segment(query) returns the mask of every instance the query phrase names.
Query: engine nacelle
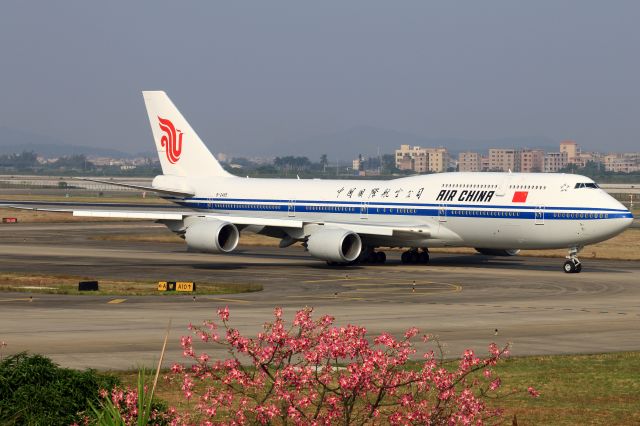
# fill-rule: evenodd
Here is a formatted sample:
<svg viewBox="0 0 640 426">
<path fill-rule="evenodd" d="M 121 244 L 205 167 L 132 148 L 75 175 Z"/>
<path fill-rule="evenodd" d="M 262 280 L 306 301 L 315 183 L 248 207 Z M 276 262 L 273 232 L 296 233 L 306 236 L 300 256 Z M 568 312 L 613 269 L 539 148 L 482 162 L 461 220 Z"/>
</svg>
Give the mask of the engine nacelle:
<svg viewBox="0 0 640 426">
<path fill-rule="evenodd" d="M 520 249 L 493 249 L 479 248 L 475 248 L 475 250 L 484 255 L 499 256 L 516 256 L 520 251 Z"/>
<path fill-rule="evenodd" d="M 237 228 L 234 224 L 217 220 L 208 220 L 204 219 L 198 221 L 187 227 L 185 234 L 185 240 L 189 248 L 202 252 L 213 253 L 227 253 L 233 251 L 237 246 L 239 239 L 239 232 Z"/>
<path fill-rule="evenodd" d="M 329 229 L 317 230 L 309 236 L 306 245 L 309 252 L 314 257 L 328 261 L 342 263 L 354 261 L 359 257 L 362 249 L 362 243 L 358 234 L 351 231 L 342 229 Z"/>
</svg>

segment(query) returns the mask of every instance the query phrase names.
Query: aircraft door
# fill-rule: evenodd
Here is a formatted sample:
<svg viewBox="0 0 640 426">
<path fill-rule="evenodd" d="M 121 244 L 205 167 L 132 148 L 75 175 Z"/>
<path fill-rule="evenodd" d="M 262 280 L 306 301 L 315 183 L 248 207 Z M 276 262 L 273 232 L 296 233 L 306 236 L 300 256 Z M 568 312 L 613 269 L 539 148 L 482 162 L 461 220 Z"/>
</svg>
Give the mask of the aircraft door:
<svg viewBox="0 0 640 426">
<path fill-rule="evenodd" d="M 360 207 L 360 218 L 363 219 L 368 219 L 368 202 L 362 202 L 361 206 Z"/>
<path fill-rule="evenodd" d="M 534 219 L 535 225 L 544 225 L 545 213 L 545 207 L 543 206 L 537 206 L 535 210 Z"/>
<path fill-rule="evenodd" d="M 296 213 L 295 208 L 295 200 L 290 200 L 288 204 L 288 217 L 295 217 Z"/>
<path fill-rule="evenodd" d="M 447 220 L 447 205 L 445 204 L 440 204 L 438 210 L 438 218 L 439 222 L 446 222 Z"/>
</svg>

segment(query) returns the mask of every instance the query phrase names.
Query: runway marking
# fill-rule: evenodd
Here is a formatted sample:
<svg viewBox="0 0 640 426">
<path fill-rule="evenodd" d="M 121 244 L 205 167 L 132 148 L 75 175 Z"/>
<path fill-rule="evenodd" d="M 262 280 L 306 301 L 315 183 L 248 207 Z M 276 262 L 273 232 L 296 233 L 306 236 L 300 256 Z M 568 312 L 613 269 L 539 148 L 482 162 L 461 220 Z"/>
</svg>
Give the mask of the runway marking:
<svg viewBox="0 0 640 426">
<path fill-rule="evenodd" d="M 109 304 L 119 304 L 124 302 L 128 299 L 113 299 L 107 302 Z"/>
<path fill-rule="evenodd" d="M 220 298 L 210 297 L 206 297 L 203 299 L 211 300 L 227 302 L 236 303 L 250 303 L 250 301 L 240 299 Z"/>
<path fill-rule="evenodd" d="M 292 295 L 294 296 L 287 296 L 287 298 L 304 298 L 312 300 L 317 299 L 321 299 L 342 300 L 351 300 L 358 301 L 365 300 L 364 298 L 356 297 L 343 297 L 338 294 L 339 295 L 327 296 L 311 296 L 313 297 L 299 295 L 301 296 Z"/>
<path fill-rule="evenodd" d="M 305 280 L 304 283 L 329 282 L 346 281 L 366 280 L 371 279 L 370 277 L 338 277 L 340 278 L 323 279 Z M 377 278 L 373 278 L 374 280 Z"/>
<path fill-rule="evenodd" d="M 457 284 L 429 281 L 416 282 L 415 280 L 404 280 L 400 281 L 381 281 L 378 283 L 354 283 L 344 284 L 342 285 L 351 289 L 347 291 L 351 294 L 387 294 L 395 296 L 402 296 L 404 292 L 406 296 L 445 293 L 458 293 L 462 291 L 462 286 Z"/>
<path fill-rule="evenodd" d="M 23 301 L 30 301 L 34 299 L 28 298 L 16 298 L 14 299 L 0 299 L 0 302 L 6 302 Z"/>
</svg>

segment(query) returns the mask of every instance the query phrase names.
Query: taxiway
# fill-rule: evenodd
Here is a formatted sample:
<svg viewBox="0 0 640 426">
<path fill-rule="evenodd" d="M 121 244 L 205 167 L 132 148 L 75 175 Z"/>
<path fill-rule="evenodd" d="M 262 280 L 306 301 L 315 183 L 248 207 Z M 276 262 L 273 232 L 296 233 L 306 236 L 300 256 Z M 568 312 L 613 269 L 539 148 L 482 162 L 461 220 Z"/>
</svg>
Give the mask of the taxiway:
<svg viewBox="0 0 640 426">
<path fill-rule="evenodd" d="M 433 254 L 430 265 L 402 265 L 397 252 L 390 252 L 387 264 L 334 269 L 308 256 L 299 246 L 282 250 L 266 247 L 242 247 L 231 255 L 188 253 L 184 245 L 169 243 L 132 243 L 94 240 L 89 237 L 116 232 L 157 235 L 168 232 L 163 226 L 146 223 L 122 223 L 17 224 L 0 226 L 0 264 L 3 272 L 89 276 L 97 279 L 174 280 L 263 284 L 262 292 L 215 296 L 125 296 L 116 298 L 103 296 L 70 296 L 16 293 L 0 293 L 0 339 L 8 342 L 7 352 L 27 351 L 45 354 L 64 366 L 106 369 L 126 369 L 149 364 L 158 357 L 168 320 L 173 321 L 167 362 L 180 361 L 179 335 L 188 334 L 186 327 L 214 317 L 218 307 L 229 305 L 233 326 L 253 334 L 270 318 L 274 306 L 282 306 L 289 319 L 297 309 L 311 305 L 317 314 L 335 315 L 338 324 L 353 323 L 366 326 L 371 334 L 387 331 L 398 334 L 412 326 L 439 337 L 450 357 L 470 346 L 482 354 L 489 342 L 512 343 L 513 355 L 602 352 L 640 349 L 640 262 L 585 259 L 582 274 L 565 274 L 559 269 L 563 259 L 514 257 L 495 257 Z M 223 356 L 219 351 L 208 347 L 209 352 Z"/>
</svg>

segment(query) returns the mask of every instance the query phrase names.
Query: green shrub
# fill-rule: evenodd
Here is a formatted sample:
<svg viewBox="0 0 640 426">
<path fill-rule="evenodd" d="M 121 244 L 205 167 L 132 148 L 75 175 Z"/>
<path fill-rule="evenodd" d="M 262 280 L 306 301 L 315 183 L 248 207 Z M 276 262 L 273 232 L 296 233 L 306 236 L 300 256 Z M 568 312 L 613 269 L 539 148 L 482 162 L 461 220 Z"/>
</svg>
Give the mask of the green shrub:
<svg viewBox="0 0 640 426">
<path fill-rule="evenodd" d="M 119 379 L 113 376 L 99 373 L 93 370 L 79 371 L 59 367 L 49 359 L 40 355 L 30 355 L 25 352 L 4 358 L 0 362 L 0 424 L 17 425 L 68 425 L 74 422 L 79 422 L 84 414 L 90 411 L 90 403 L 97 404 L 99 399 L 98 389 L 111 389 L 119 384 Z"/>
</svg>

